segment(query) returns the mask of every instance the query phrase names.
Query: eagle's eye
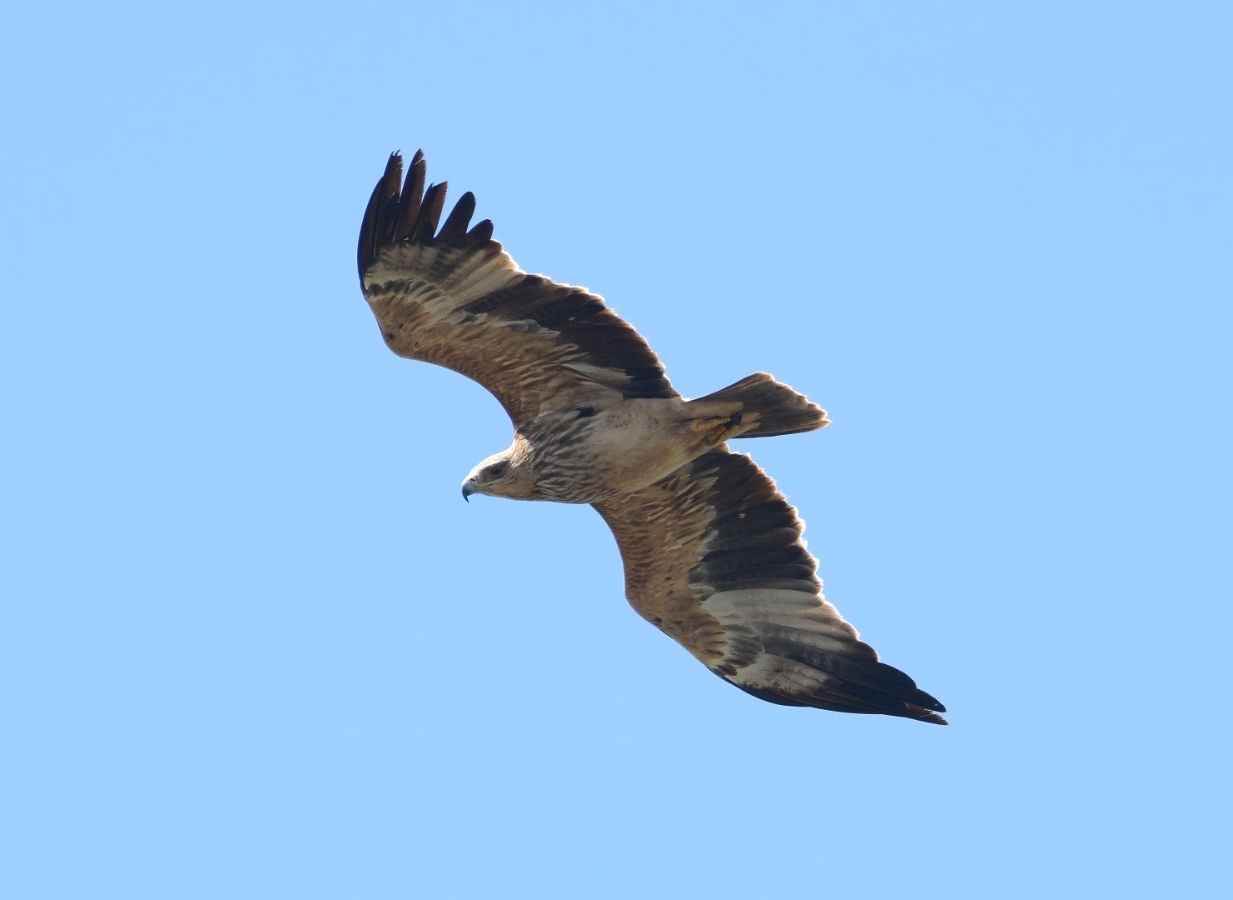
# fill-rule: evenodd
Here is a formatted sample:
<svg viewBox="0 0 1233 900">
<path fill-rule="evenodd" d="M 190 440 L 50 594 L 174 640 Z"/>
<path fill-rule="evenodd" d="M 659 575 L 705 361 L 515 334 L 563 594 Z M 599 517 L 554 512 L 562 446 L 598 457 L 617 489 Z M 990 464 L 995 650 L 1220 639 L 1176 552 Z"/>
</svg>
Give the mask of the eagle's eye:
<svg viewBox="0 0 1233 900">
<path fill-rule="evenodd" d="M 508 462 L 502 460 L 501 462 L 495 463 L 488 467 L 487 473 L 487 477 L 491 479 L 499 478 L 504 476 L 508 468 Z"/>
</svg>

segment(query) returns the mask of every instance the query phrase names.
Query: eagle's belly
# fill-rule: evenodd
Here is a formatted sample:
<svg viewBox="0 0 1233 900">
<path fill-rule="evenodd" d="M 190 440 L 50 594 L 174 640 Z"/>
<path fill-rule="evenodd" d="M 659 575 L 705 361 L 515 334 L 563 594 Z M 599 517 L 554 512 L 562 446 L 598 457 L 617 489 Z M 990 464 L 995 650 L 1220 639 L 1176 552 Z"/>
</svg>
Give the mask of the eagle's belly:
<svg viewBox="0 0 1233 900">
<path fill-rule="evenodd" d="M 636 490 L 658 481 L 710 448 L 689 426 L 682 401 L 678 399 L 633 399 L 587 416 L 571 412 L 572 418 L 558 422 L 554 433 L 546 433 L 532 443 L 540 464 L 537 485 L 547 498 L 564 502 L 593 503 L 617 494 Z"/>
</svg>

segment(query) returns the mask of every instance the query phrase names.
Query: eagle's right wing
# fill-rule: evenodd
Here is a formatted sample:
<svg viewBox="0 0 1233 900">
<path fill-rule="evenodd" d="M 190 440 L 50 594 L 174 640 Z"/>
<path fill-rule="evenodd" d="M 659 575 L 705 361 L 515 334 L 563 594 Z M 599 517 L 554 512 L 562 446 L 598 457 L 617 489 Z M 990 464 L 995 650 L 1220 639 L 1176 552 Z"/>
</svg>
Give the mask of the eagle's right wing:
<svg viewBox="0 0 1233 900">
<path fill-rule="evenodd" d="M 463 195 L 438 231 L 445 198 L 445 183 L 425 187 L 425 162 L 417 151 L 403 186 L 401 156 L 393 154 L 371 197 L 363 219 L 357 254 L 362 287 L 389 347 L 398 355 L 443 365 L 477 381 L 495 395 L 517 426 L 544 411 L 590 405 L 606 397 L 676 397 L 659 360 L 636 330 L 610 310 L 596 294 L 522 271 L 492 236 L 492 223 L 488 220 L 469 226 L 476 202 L 470 192 Z"/>
<path fill-rule="evenodd" d="M 880 662 L 875 652 L 822 596 L 815 562 L 802 541 L 803 524 L 770 479 L 749 457 L 716 448 L 648 488 L 595 504 L 617 539 L 624 563 L 627 597 L 634 608 L 723 678 L 755 696 L 775 703 L 857 713 L 878 713 L 943 724 L 944 707 L 899 670 Z"/>
</svg>

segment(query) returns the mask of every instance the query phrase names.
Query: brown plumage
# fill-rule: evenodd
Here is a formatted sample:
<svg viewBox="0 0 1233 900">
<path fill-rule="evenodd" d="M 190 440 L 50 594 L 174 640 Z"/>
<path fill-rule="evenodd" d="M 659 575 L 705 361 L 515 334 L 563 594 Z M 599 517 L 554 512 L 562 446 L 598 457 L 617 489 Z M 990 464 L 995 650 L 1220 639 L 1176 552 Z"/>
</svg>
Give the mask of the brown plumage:
<svg viewBox="0 0 1233 900">
<path fill-rule="evenodd" d="M 476 199 L 465 193 L 442 224 L 446 184 L 425 187 L 425 162 L 417 152 L 403 184 L 400 155 L 394 153 L 366 208 L 357 252 L 361 283 L 388 346 L 399 355 L 442 365 L 476 380 L 496 396 L 514 423 L 512 446 L 478 464 L 463 483 L 463 493 L 593 504 L 613 531 L 624 559 L 627 597 L 634 608 L 723 678 L 757 697 L 780 704 L 905 717 L 941 724 L 944 707 L 903 673 L 883 663 L 823 597 L 814 559 L 804 547 L 801 522 L 770 479 L 748 457 L 727 451 L 727 439 L 805 432 L 827 425 L 824 410 L 762 372 L 699 399 L 685 400 L 672 388 L 658 359 L 641 336 L 590 292 L 521 271 L 493 238 L 490 220 L 470 226 Z"/>
</svg>

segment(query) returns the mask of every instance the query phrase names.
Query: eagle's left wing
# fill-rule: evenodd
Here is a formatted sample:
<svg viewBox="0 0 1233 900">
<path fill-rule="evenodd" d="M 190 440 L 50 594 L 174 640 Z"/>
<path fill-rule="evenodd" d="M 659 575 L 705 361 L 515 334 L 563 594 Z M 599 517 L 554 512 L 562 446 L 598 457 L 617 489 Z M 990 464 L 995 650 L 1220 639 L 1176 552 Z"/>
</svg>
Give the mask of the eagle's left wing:
<svg viewBox="0 0 1233 900">
<path fill-rule="evenodd" d="M 802 540 L 803 525 L 769 477 L 747 457 L 719 447 L 649 487 L 595 504 L 616 537 L 624 562 L 627 598 L 639 613 L 685 647 L 716 674 L 753 695 L 775 703 L 857 713 L 878 713 L 943 724 L 944 707 L 902 672 L 879 661 L 876 653 L 823 597 L 814 559 Z"/>
<path fill-rule="evenodd" d="M 463 195 L 441 225 L 446 183 L 425 186 L 426 167 L 422 153 L 416 152 L 403 184 L 401 156 L 393 154 L 366 207 L 357 252 L 361 284 L 388 346 L 398 355 L 442 365 L 476 380 L 494 394 L 518 427 L 544 412 L 606 404 L 624 398 L 677 397 L 655 355 L 639 333 L 590 292 L 521 270 L 493 235 L 491 220 L 470 225 L 476 202 L 470 192 Z"/>
</svg>

